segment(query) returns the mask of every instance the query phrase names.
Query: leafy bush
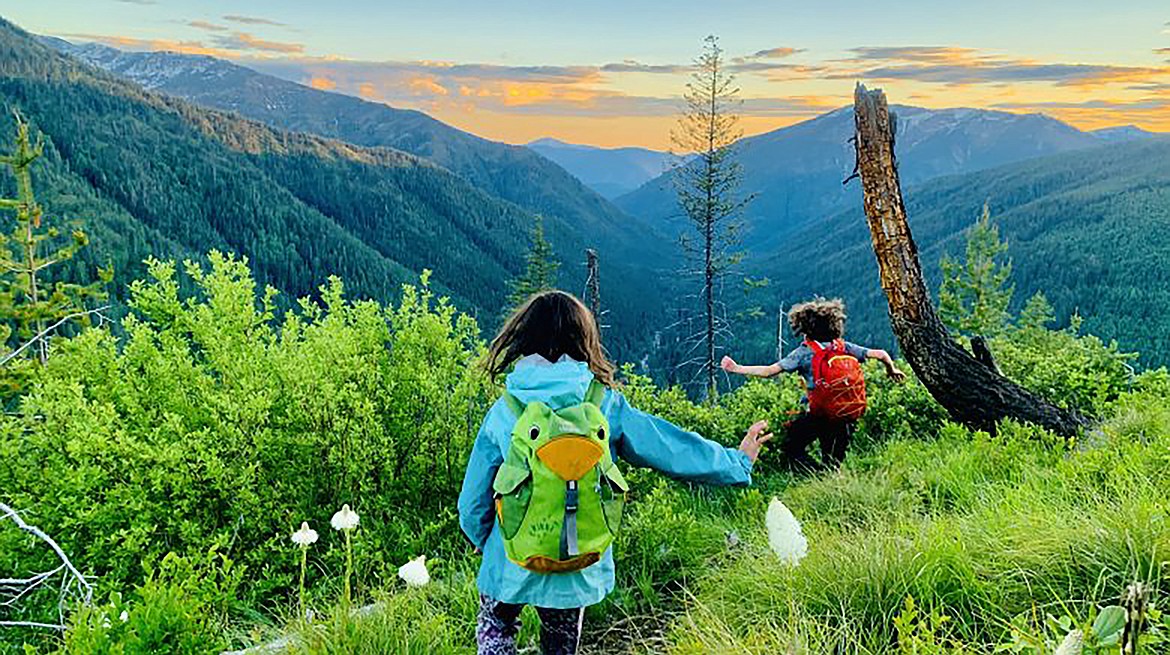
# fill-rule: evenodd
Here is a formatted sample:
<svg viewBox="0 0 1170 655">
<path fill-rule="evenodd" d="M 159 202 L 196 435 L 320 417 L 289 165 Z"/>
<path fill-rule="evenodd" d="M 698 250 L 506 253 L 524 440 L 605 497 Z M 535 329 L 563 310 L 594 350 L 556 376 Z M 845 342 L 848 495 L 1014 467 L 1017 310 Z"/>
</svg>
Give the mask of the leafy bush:
<svg viewBox="0 0 1170 655">
<path fill-rule="evenodd" d="M 73 615 L 60 650 L 64 654 L 93 655 L 154 655 L 160 653 L 180 655 L 213 652 L 227 646 L 224 627 L 242 578 L 242 572 L 227 558 L 213 550 L 201 561 L 197 562 L 171 554 L 163 558 L 158 569 L 148 569 L 146 581 L 125 600 L 119 592 L 111 593 L 109 602 L 103 605 L 82 608 Z"/>
<path fill-rule="evenodd" d="M 170 552 L 193 557 L 214 548 L 240 563 L 248 579 L 240 591 L 251 605 L 291 591 L 296 567 L 289 535 L 304 519 L 324 532 L 331 514 L 346 501 L 364 516 L 358 542 L 361 581 L 374 585 L 415 553 L 462 547 L 453 511 L 467 452 L 495 390 L 474 367 L 482 348 L 474 321 L 433 297 L 427 288 L 406 287 L 401 302 L 393 308 L 346 300 L 339 280 L 323 286 L 320 301 L 301 300 L 299 312 L 276 316 L 271 289 L 258 298 L 245 262 L 213 254 L 208 271 L 188 263 L 184 282 L 170 263 L 151 262 L 151 280 L 133 285 L 132 315 L 124 321 L 124 345 L 109 331 L 93 329 L 59 345 L 17 413 L 0 419 L 0 486 L 7 501 L 51 534 L 108 591 L 147 580 L 145 566 Z M 311 578 L 336 579 L 343 559 L 339 539 L 323 538 L 310 563 Z M 2 570 L 23 570 L 38 563 L 21 550 L 0 552 Z"/>
</svg>

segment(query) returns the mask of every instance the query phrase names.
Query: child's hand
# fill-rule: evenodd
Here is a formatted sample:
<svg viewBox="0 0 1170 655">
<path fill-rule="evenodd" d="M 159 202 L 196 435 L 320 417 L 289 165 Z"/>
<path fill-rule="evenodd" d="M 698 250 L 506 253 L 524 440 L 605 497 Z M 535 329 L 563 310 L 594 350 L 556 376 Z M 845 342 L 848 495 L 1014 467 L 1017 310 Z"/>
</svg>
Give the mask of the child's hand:
<svg viewBox="0 0 1170 655">
<path fill-rule="evenodd" d="M 774 436 L 771 432 L 760 435 L 768 429 L 768 424 L 766 420 L 761 420 L 751 426 L 740 445 L 739 450 L 743 452 L 748 456 L 750 461 L 754 463 L 758 458 L 762 445 Z"/>
<path fill-rule="evenodd" d="M 724 356 L 720 363 L 722 369 L 730 373 L 737 373 L 740 365 L 734 361 L 730 356 Z"/>
<path fill-rule="evenodd" d="M 888 374 L 891 379 L 898 383 L 902 383 L 906 380 L 907 376 L 904 372 L 895 366 L 894 366 L 889 369 Z"/>
</svg>

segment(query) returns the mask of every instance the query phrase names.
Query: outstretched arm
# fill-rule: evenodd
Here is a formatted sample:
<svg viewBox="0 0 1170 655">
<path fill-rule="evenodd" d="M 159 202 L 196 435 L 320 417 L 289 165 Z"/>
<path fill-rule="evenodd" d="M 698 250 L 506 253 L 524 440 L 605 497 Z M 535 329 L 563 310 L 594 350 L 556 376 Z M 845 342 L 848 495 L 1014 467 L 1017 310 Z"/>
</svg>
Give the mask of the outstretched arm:
<svg viewBox="0 0 1170 655">
<path fill-rule="evenodd" d="M 903 382 L 906 378 L 906 374 L 898 368 L 889 353 L 881 349 L 870 349 L 866 351 L 867 358 L 875 359 L 883 363 L 889 376 L 897 382 Z"/>
<path fill-rule="evenodd" d="M 739 364 L 729 356 L 723 356 L 721 363 L 721 367 L 726 371 L 730 373 L 745 375 L 749 376 L 769 378 L 780 374 L 783 370 L 779 364 L 763 365 L 743 365 Z"/>
<path fill-rule="evenodd" d="M 629 405 L 627 400 L 619 392 L 613 391 L 613 401 L 616 405 L 611 424 L 614 433 L 623 435 L 617 445 L 617 455 L 632 464 L 655 469 L 673 477 L 703 483 L 723 485 L 746 485 L 751 483 L 750 472 L 762 445 L 772 438 L 764 421 L 758 422 L 749 429 L 739 449 L 730 448 L 683 429 L 663 419 L 643 412 Z"/>
</svg>

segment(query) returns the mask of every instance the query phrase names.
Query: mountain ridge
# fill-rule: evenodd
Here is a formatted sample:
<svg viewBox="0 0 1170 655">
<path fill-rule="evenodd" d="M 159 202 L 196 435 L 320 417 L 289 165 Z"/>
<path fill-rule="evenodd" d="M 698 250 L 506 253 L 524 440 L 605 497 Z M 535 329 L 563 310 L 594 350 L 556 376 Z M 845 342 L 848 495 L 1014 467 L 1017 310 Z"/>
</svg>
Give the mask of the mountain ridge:
<svg viewBox="0 0 1170 655">
<path fill-rule="evenodd" d="M 529 143 L 525 146 L 559 165 L 598 193 L 611 199 L 629 192 L 661 174 L 681 160 L 671 153 L 633 146 L 609 148 L 565 142 L 554 138 L 545 137 Z"/>
<path fill-rule="evenodd" d="M 787 235 L 850 206 L 860 206 L 859 190 L 841 183 L 851 175 L 854 168 L 852 107 L 842 107 L 801 123 L 742 139 L 737 145 L 737 158 L 744 170 L 743 192 L 757 194 L 745 212 L 745 219 L 754 225 L 748 234 L 748 248 L 764 251 L 779 246 Z M 973 172 L 1038 157 L 1094 147 L 1103 140 L 1043 114 L 1017 114 L 995 110 L 960 108 L 933 110 L 901 105 L 892 107 L 897 117 L 897 149 L 903 184 L 908 188 L 937 177 Z M 686 226 L 675 207 L 669 174 L 650 181 L 638 189 L 614 201 L 629 213 L 676 233 Z"/>
</svg>

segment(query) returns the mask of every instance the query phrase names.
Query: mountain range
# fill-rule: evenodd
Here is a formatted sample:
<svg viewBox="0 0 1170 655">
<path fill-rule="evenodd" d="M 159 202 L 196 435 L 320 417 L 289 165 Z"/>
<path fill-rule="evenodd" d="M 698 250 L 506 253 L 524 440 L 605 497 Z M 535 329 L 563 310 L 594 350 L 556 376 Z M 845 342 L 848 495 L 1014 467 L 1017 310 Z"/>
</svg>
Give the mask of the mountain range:
<svg viewBox="0 0 1170 655">
<path fill-rule="evenodd" d="M 1170 363 L 1170 258 L 1170 138 L 1158 137 L 1129 141 L 1012 164 L 970 174 L 934 179 L 905 192 L 907 212 L 928 282 L 937 289 L 940 259 L 945 254 L 962 257 L 965 230 L 975 223 L 986 201 L 1008 247 L 1007 257 L 1011 260 L 1016 310 L 1036 292 L 1043 292 L 1052 304 L 1059 322 L 1067 326 L 1071 314 L 1081 315 L 1084 330 L 1139 354 L 1145 365 Z M 851 336 L 858 341 L 890 345 L 886 300 L 880 285 L 866 220 L 860 207 L 853 207 L 795 232 L 790 239 L 801 247 L 774 252 L 753 262 L 753 273 L 771 279 L 770 295 L 787 305 L 815 294 L 843 297 L 848 302 Z M 760 349 L 772 343 L 765 337 Z"/>
<path fill-rule="evenodd" d="M 858 187 L 841 183 L 853 174 L 855 156 L 850 140 L 854 132 L 852 107 L 845 107 L 813 119 L 767 133 L 742 139 L 734 148 L 743 172 L 742 193 L 756 195 L 745 211 L 747 251 L 766 251 L 779 247 L 792 233 L 849 207 L 861 205 Z M 910 187 L 933 178 L 968 173 L 1025 160 L 1097 146 L 1105 142 L 1139 138 L 1142 134 L 1129 130 L 1087 133 L 1048 116 L 966 108 L 935 110 L 896 105 L 897 125 L 896 152 L 903 184 Z M 619 207 L 651 224 L 676 232 L 686 229 L 686 221 L 678 214 L 670 172 L 615 200 Z"/>
<path fill-rule="evenodd" d="M 636 147 L 606 148 L 568 143 L 551 138 L 542 138 L 527 144 L 528 148 L 556 163 L 585 184 L 607 198 L 612 199 L 632 191 L 664 173 L 681 160 L 671 153 Z"/>
<path fill-rule="evenodd" d="M 154 76 L 143 78 L 154 90 L 92 64 L 96 52 L 128 67 L 134 59 L 118 59 L 116 50 L 94 45 L 82 61 L 71 43 L 48 40 L 61 54 L 9 23 L 0 23 L 0 104 L 21 111 L 48 140 L 45 200 L 50 212 L 75 212 L 96 236 L 91 256 L 111 259 L 125 281 L 141 275 L 146 254 L 193 257 L 215 248 L 249 256 L 259 280 L 295 296 L 312 295 L 330 274 L 340 275 L 358 295 L 385 300 L 426 267 L 435 270 L 435 282 L 490 327 L 502 312 L 507 281 L 521 270 L 535 213 L 544 214 L 546 231 L 561 262 L 560 284 L 579 291 L 584 284 L 584 249 L 591 246 L 601 253 L 604 280 L 624 280 L 605 293 L 606 305 L 621 315 L 607 339 L 614 351 L 645 339 L 627 336 L 642 329 L 662 294 L 660 279 L 641 256 L 669 249 L 661 237 L 632 220 L 559 167 L 527 149 L 478 139 L 420 114 L 302 87 L 210 58 L 169 54 L 170 68 L 136 61 Z M 195 86 L 206 84 L 200 103 L 240 92 L 227 111 L 190 104 L 171 91 Z M 273 124 L 241 115 L 253 111 Z M 287 132 L 280 123 L 310 131 Z"/>
<path fill-rule="evenodd" d="M 51 126 L 52 160 L 63 181 L 56 199 L 66 207 L 108 207 L 123 222 L 108 237 L 118 248 L 200 254 L 206 248 L 188 234 L 204 223 L 158 222 L 137 203 L 160 202 L 149 188 L 120 195 L 115 179 L 142 157 L 166 144 L 136 140 L 124 154 L 107 125 L 160 113 L 175 122 L 164 129 L 187 138 L 192 126 L 208 150 L 191 156 L 231 159 L 322 217 L 327 236 L 333 228 L 378 256 L 342 265 L 319 255 L 303 278 L 318 280 L 327 267 L 364 288 L 385 276 L 410 279 L 430 256 L 410 255 L 394 238 L 377 240 L 386 226 L 426 234 L 413 237 L 413 252 L 450 238 L 468 254 L 436 275 L 461 300 L 484 310 L 499 300 L 502 278 L 519 270 L 526 226 L 535 212 L 548 212 L 557 251 L 569 260 L 580 247 L 602 240 L 609 248 L 606 303 L 620 318 L 652 332 L 681 301 L 680 285 L 660 279 L 679 265 L 670 237 L 685 229 L 674 209 L 668 176 L 658 176 L 611 204 L 581 182 L 593 167 L 573 162 L 616 153 L 543 140 L 526 148 L 491 143 L 411 112 L 305 87 L 210 58 L 169 53 L 120 53 L 106 47 L 53 43 L 56 47 L 166 94 L 231 112 L 207 111 L 79 66 L 49 85 L 36 74 L 0 75 L 0 101 L 24 107 L 38 93 L 46 97 L 39 121 Z M 1147 363 L 1166 362 L 1170 321 L 1162 317 L 1170 265 L 1162 255 L 1170 246 L 1170 142 L 1132 126 L 1085 132 L 1046 116 L 971 109 L 931 110 L 897 106 L 899 162 L 910 216 L 928 275 L 937 284 L 939 256 L 960 251 L 963 230 L 975 220 L 986 201 L 1009 243 L 1018 300 L 1043 289 L 1062 318 L 1079 311 L 1088 330 L 1144 353 Z M 892 346 L 856 182 L 842 184 L 853 171 L 852 114 L 846 107 L 796 125 L 745 139 L 738 145 L 747 191 L 759 194 L 749 210 L 748 254 L 741 272 L 771 281 L 732 305 L 784 305 L 816 293 L 843 296 L 850 305 L 852 335 L 877 345 Z M 48 110 L 56 104 L 75 105 L 66 77 L 88 88 L 87 102 L 104 107 L 110 94 L 140 103 L 105 115 L 83 113 L 76 121 Z M 774 321 L 743 318 L 738 329 L 742 348 L 766 354 Z M 380 189 L 398 187 L 441 191 L 442 203 L 421 190 L 413 201 Z M 451 209 L 459 201 L 480 220 L 459 228 Z M 620 329 L 628 354 L 646 333 Z M 300 136 L 246 120 L 240 114 L 284 128 L 324 133 Z M 414 211 L 415 205 L 448 207 L 432 216 Z M 35 83 L 41 85 L 12 100 L 13 88 Z M 208 213 L 192 198 L 184 201 L 197 217 Z M 86 169 L 90 150 L 104 155 Z M 71 133 L 88 129 L 102 133 L 88 138 Z M 233 200 L 251 207 L 243 190 Z M 281 252 L 297 251 L 292 236 Z"/>
</svg>

